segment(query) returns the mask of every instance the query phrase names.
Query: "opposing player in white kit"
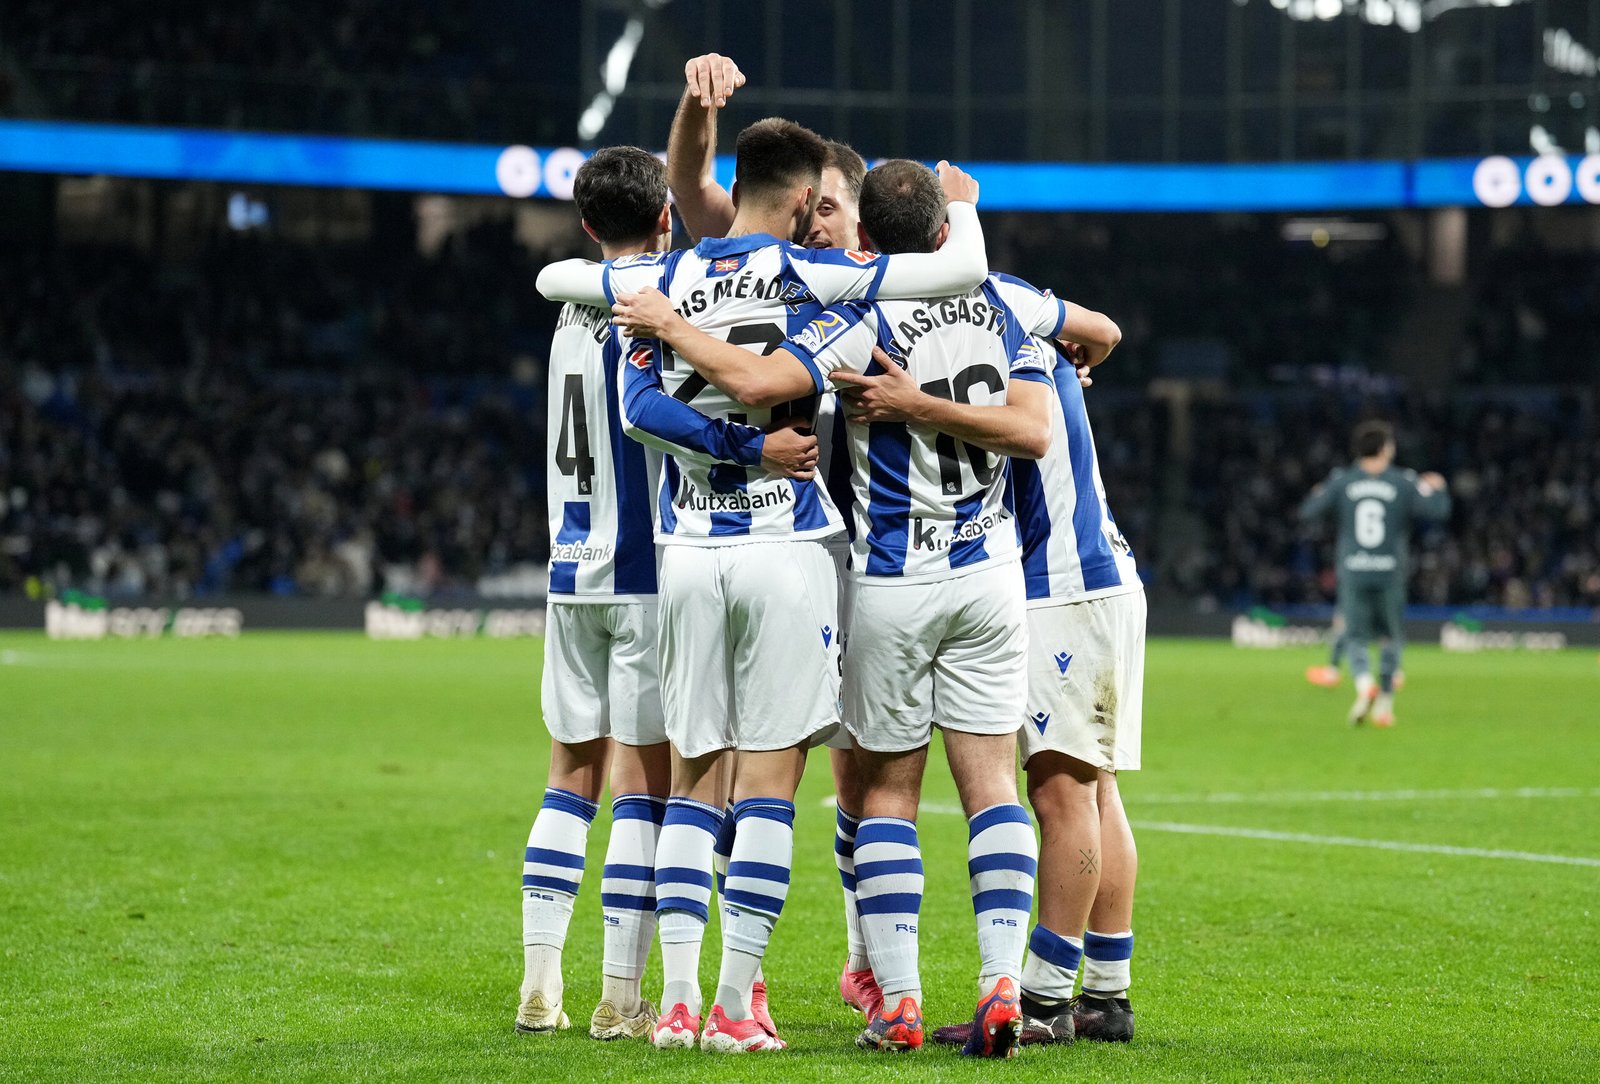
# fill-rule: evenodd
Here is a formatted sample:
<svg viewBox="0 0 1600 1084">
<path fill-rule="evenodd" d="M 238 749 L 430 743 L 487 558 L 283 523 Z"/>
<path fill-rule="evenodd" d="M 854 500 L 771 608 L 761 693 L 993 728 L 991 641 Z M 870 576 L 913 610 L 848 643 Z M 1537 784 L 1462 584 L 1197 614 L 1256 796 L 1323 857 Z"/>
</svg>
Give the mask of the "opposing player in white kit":
<svg viewBox="0 0 1600 1084">
<path fill-rule="evenodd" d="M 657 467 L 638 443 L 623 439 L 618 393 L 621 336 L 613 332 L 607 310 L 570 304 L 563 308 L 549 356 L 548 490 L 552 544 L 542 702 L 553 741 L 547 791 L 528 839 L 523 878 L 525 969 L 516 1029 L 539 1033 L 570 1026 L 562 1005 L 561 954 L 583 870 L 587 835 L 610 764 L 613 822 L 601 887 L 605 923 L 602 1000 L 594 1012 L 589 1032 L 599 1039 L 646 1036 L 654 1026 L 657 1013 L 640 995 L 640 982 L 654 931 L 654 863 L 657 838 L 666 808 L 670 763 L 658 689 L 656 653 L 656 565 L 651 504 Z M 633 147 L 600 150 L 576 175 L 574 195 L 585 228 L 609 258 L 653 250 L 670 238 L 663 169 L 652 155 Z M 702 455 L 729 454 L 729 448 L 766 445 L 759 431 L 724 421 L 712 423 L 670 400 L 660 406 L 695 434 L 685 442 Z M 768 452 L 806 454 L 805 444 L 785 433 Z"/>
<path fill-rule="evenodd" d="M 717 115 L 745 80 L 737 65 L 728 57 L 711 53 L 689 59 L 685 66 L 686 87 L 672 125 L 667 152 L 667 176 L 676 209 L 686 229 L 695 239 L 727 236 L 736 211 L 729 193 L 718 183 L 715 173 Z M 861 792 L 848 729 L 842 727 L 827 741 L 836 794 L 834 854 L 843 892 L 847 953 L 838 981 L 843 1001 L 865 1014 L 881 997 L 868 962 L 857 911 L 854 848 L 861 811 Z M 829 140 L 815 212 L 803 242 L 808 248 L 849 249 L 859 244 L 859 202 L 866 166 L 860 155 L 846 144 Z M 850 507 L 850 463 L 837 396 L 829 388 L 818 400 L 813 430 L 818 439 L 817 474 L 842 512 Z M 826 540 L 839 580 L 838 622 L 841 653 L 848 654 L 852 582 L 848 574 L 848 554 L 855 519 L 845 515 L 846 533 Z M 717 843 L 718 861 L 725 864 L 732 842 L 731 821 L 726 821 Z"/>
<path fill-rule="evenodd" d="M 892 1010 L 874 1004 L 862 1046 L 907 1050 L 922 1039 L 916 929 L 922 878 L 914 821 L 926 751 L 934 725 L 941 729 L 971 826 L 970 869 L 979 931 L 982 1038 L 969 1053 L 1005 1056 L 1021 1024 L 1017 993 L 1035 864 L 1031 825 L 1017 800 L 1012 750 L 1024 707 L 1024 610 L 1015 525 L 1003 501 L 1003 455 L 1041 455 L 1048 436 L 1048 395 L 1042 355 L 1027 330 L 1056 333 L 1062 320 L 1058 302 L 1025 290 L 1026 316 L 1013 312 L 1000 297 L 1001 282 L 988 281 L 954 297 L 845 305 L 828 310 L 767 359 L 756 359 L 692 328 L 656 293 L 617 298 L 618 321 L 664 338 L 708 380 L 742 402 L 754 404 L 819 389 L 827 373 L 839 382 L 872 388 L 889 379 L 978 405 L 973 424 L 932 423 L 940 432 L 898 424 L 849 427 L 857 531 L 851 565 L 856 580 L 855 645 L 845 659 L 845 721 L 861 748 L 866 807 L 855 842 L 858 901 L 872 969 Z M 892 253 L 934 250 L 944 238 L 945 200 L 931 171 L 903 160 L 869 172 L 862 193 L 863 241 Z"/>
<path fill-rule="evenodd" d="M 792 853 L 793 795 L 808 744 L 838 723 L 837 625 L 834 569 L 820 540 L 841 531 L 840 517 L 825 489 L 813 481 L 757 476 L 744 467 L 701 465 L 672 458 L 665 464 L 659 502 L 658 541 L 663 544 L 660 643 L 664 712 L 674 753 L 673 792 L 657 853 L 658 919 L 663 949 L 666 1011 L 655 1032 L 657 1046 L 690 1046 L 700 1023 L 697 970 L 711 887 L 711 850 L 722 815 L 718 768 L 723 751 L 737 748 L 736 834 L 723 900 L 724 951 L 717 998 L 700 1038 L 702 1049 L 736 1052 L 781 1049 L 786 1044 L 754 1015 L 751 1001 L 756 973 L 787 892 Z M 597 266 L 574 260 L 544 268 L 538 286 L 547 297 L 590 302 L 647 285 L 659 287 L 696 325 L 738 345 L 769 352 L 829 304 L 846 299 L 965 290 L 983 279 L 985 255 L 974 208 L 963 202 L 945 252 L 905 257 L 811 251 L 779 238 L 806 235 L 827 150 L 819 136 L 776 117 L 746 128 L 737 141 L 736 219 L 729 239 L 703 241 L 694 249 Z M 750 409 L 722 394 L 658 344 L 645 344 L 626 354 L 624 408 L 629 421 L 644 428 L 647 403 L 668 396 L 698 406 L 706 415 L 771 425 L 792 417 L 807 423 L 810 406 L 771 401 Z M 975 201 L 976 185 L 952 168 L 946 180 L 958 192 Z"/>
</svg>

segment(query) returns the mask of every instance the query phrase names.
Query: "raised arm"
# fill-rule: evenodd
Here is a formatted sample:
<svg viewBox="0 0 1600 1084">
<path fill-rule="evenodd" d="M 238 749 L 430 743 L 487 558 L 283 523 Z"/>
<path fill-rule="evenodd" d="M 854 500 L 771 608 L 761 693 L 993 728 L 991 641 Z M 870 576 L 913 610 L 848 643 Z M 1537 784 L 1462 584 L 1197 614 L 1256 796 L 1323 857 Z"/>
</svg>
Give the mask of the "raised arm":
<svg viewBox="0 0 1600 1084">
<path fill-rule="evenodd" d="M 693 238 L 724 237 L 733 220 L 735 211 L 730 194 L 717 183 L 715 176 L 717 114 L 738 87 L 746 80 L 732 59 L 711 53 L 690 59 L 685 66 L 685 89 L 672 124 L 667 148 L 667 179 L 680 217 L 686 229 Z"/>
<path fill-rule="evenodd" d="M 937 397 L 920 390 L 911 376 L 876 346 L 872 356 L 883 372 L 869 377 L 840 369 L 829 375 L 844 394 L 842 401 L 849 420 L 854 423 L 895 422 L 925 426 L 1000 455 L 1035 460 L 1048 453 L 1050 442 L 1049 383 L 1032 377 L 1015 377 L 1007 383 L 1007 404 L 1000 406 L 971 405 Z"/>
<path fill-rule="evenodd" d="M 781 346 L 763 356 L 700 331 L 674 311 L 668 299 L 657 290 L 647 288 L 633 294 L 619 295 L 612 308 L 614 323 L 636 337 L 657 339 L 670 345 L 678 355 L 689 362 L 706 381 L 746 407 L 765 408 L 821 391 L 821 380 L 810 361 Z"/>
</svg>

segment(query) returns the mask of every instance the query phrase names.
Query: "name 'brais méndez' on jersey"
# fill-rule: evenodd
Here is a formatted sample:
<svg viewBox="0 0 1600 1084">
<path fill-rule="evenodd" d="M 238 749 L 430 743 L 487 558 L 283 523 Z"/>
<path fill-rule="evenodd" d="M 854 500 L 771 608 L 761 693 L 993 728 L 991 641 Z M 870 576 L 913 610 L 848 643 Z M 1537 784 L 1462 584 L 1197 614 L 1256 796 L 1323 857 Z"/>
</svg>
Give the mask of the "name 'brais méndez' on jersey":
<svg viewBox="0 0 1600 1084">
<path fill-rule="evenodd" d="M 854 575 L 908 580 L 948 578 L 999 560 L 1015 559 L 1019 548 L 1015 517 L 1003 501 L 1005 458 L 949 436 L 898 424 L 848 425 L 856 526 L 851 565 Z M 1053 333 L 1061 321 L 1059 301 L 1045 293 L 1017 291 L 1011 284 L 995 277 L 969 293 L 954 297 L 847 304 L 830 309 L 808 324 L 787 346 L 808 361 L 820 383 L 826 373 L 842 369 L 871 374 L 881 371 L 870 352 L 878 345 L 929 394 L 978 406 L 1004 405 L 1010 379 L 1048 381 L 1041 352 L 1028 336 L 1031 330 Z M 1007 303 L 1003 293 L 1019 302 L 1018 310 Z"/>
</svg>

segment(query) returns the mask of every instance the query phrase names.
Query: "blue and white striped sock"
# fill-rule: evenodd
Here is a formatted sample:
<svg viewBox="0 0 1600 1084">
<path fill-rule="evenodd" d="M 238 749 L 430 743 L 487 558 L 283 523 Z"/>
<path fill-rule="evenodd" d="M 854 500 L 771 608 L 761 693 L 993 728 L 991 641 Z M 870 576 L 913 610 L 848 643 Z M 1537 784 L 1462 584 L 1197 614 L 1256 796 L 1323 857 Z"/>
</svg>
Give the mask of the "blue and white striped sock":
<svg viewBox="0 0 1600 1084">
<path fill-rule="evenodd" d="M 701 947 L 708 918 L 712 884 L 712 851 L 723 813 L 718 808 L 683 797 L 670 797 L 656 849 L 656 910 L 662 953 L 664 982 L 661 1008 L 666 1011 L 676 1004 L 685 1004 L 694 1015 L 700 1013 L 701 1001 L 698 973 Z"/>
<path fill-rule="evenodd" d="M 1134 946 L 1134 936 L 1131 930 L 1113 934 L 1104 934 L 1087 930 L 1084 939 L 1084 959 L 1083 992 L 1101 997 L 1124 997 L 1131 985 L 1131 958 Z"/>
<path fill-rule="evenodd" d="M 1001 976 L 1019 980 L 1027 937 L 1037 863 L 1037 844 L 1029 817 L 1020 803 L 994 805 L 977 813 L 969 821 L 968 872 L 977 926 L 980 957 L 979 985 L 985 994 Z"/>
<path fill-rule="evenodd" d="M 1084 949 L 1082 939 L 1060 935 L 1039 924 L 1033 928 L 1029 943 L 1029 954 L 1021 975 L 1021 989 L 1032 999 L 1047 1004 L 1060 1004 L 1071 999 Z"/>
<path fill-rule="evenodd" d="M 895 1006 L 907 995 L 922 1001 L 919 970 L 918 922 L 924 887 L 924 873 L 915 823 L 897 818 L 869 818 L 861 821 L 855 840 L 857 904 L 873 973 L 888 1006 Z"/>
<path fill-rule="evenodd" d="M 773 929 L 783 907 L 788 892 L 793 852 L 793 825 L 795 810 L 793 802 L 774 798 L 749 798 L 737 803 L 734 812 L 737 828 L 723 896 L 723 954 L 716 1001 L 732 1020 L 750 1017 L 750 995 Z"/>
<path fill-rule="evenodd" d="M 602 877 L 601 900 L 604 925 L 603 982 L 602 999 L 611 1001 L 625 1017 L 638 1012 L 641 980 L 654 935 L 656 897 L 654 865 L 658 839 L 666 809 L 665 799 L 644 794 L 628 794 L 615 797 L 612 803 L 613 821 Z"/>
<path fill-rule="evenodd" d="M 847 939 L 847 969 L 853 971 L 865 970 L 869 965 L 866 944 L 863 936 L 857 900 L 857 876 L 855 866 L 855 850 L 860 821 L 847 813 L 841 808 L 837 808 L 834 852 L 843 892 Z"/>
<path fill-rule="evenodd" d="M 734 845 L 736 830 L 735 805 L 730 798 L 722 814 L 722 818 L 716 837 L 713 855 L 717 894 L 720 898 L 725 890 L 725 880 Z"/>
<path fill-rule="evenodd" d="M 597 805 L 572 792 L 549 787 L 544 793 L 541 807 L 533 823 L 526 848 L 522 881 L 523 940 L 525 951 L 525 970 L 522 991 L 524 1001 L 535 991 L 544 993 L 552 1001 L 559 1001 L 563 991 L 561 955 L 584 869 L 587 834 L 597 811 Z"/>
</svg>

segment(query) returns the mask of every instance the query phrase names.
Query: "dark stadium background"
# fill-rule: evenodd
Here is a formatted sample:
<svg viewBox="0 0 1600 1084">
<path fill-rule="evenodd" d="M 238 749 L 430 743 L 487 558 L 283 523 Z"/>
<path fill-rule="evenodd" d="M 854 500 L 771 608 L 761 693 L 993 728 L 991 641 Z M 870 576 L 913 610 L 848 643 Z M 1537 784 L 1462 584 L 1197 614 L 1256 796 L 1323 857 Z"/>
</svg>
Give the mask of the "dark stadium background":
<svg viewBox="0 0 1600 1084">
<path fill-rule="evenodd" d="M 569 202 L 19 172 L 0 174 L 0 622 L 40 627 L 43 604 L 245 606 L 247 624 L 360 621 L 364 601 L 387 595 L 413 605 L 470 607 L 540 595 L 548 543 L 543 497 L 544 355 L 557 311 L 532 289 L 543 262 L 590 251 Z M 10 0 L 0 8 L 0 118 L 545 146 L 664 145 L 686 57 L 714 48 L 735 57 L 750 79 L 721 121 L 725 150 L 738 126 L 767 113 L 786 114 L 875 157 L 1084 162 L 1270 162 L 1600 153 L 1600 1 L 1450 3 L 1397 0 L 1017 0 L 513 2 L 251 0 L 225 5 Z M 1328 540 L 1296 525 L 1294 505 L 1344 454 L 1349 425 L 1373 414 L 1399 423 L 1402 463 L 1445 473 L 1457 497 L 1451 523 L 1423 538 L 1411 592 L 1419 617 L 1550 618 L 1576 628 L 1600 611 L 1600 207 L 1314 209 L 1292 213 L 985 213 L 992 263 L 1114 316 L 1126 338 L 1089 393 L 1112 503 L 1149 582 L 1154 629 L 1213 628 L 1253 606 L 1316 620 L 1332 597 Z M 630 19 L 639 29 L 626 80 L 594 138 L 578 134 Z"/>
</svg>

